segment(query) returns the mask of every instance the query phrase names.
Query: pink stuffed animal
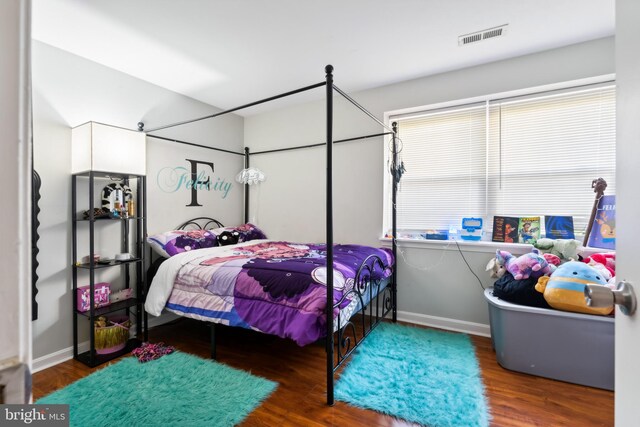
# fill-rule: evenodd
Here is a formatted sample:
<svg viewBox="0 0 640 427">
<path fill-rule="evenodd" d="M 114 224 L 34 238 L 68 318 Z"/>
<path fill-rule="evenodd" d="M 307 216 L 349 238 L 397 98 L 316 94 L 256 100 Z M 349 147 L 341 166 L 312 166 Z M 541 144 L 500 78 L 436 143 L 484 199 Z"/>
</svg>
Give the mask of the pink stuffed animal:
<svg viewBox="0 0 640 427">
<path fill-rule="evenodd" d="M 542 276 L 551 274 L 555 270 L 555 266 L 548 263 L 542 255 L 534 248 L 531 253 L 527 253 L 519 257 L 514 257 L 510 252 L 497 250 L 496 253 L 496 259 L 498 263 L 502 263 L 505 267 L 507 271 L 511 273 L 516 280 L 526 279 L 530 277 L 537 278 Z"/>
<path fill-rule="evenodd" d="M 543 253 L 542 255 L 544 258 L 548 263 L 557 267 L 561 264 L 561 260 L 559 256 L 549 253 Z"/>
<path fill-rule="evenodd" d="M 593 266 L 597 263 L 603 266 L 610 272 L 611 276 L 615 276 L 615 253 L 614 252 L 610 253 L 598 253 L 594 254 L 586 258 L 582 261 Z"/>
</svg>

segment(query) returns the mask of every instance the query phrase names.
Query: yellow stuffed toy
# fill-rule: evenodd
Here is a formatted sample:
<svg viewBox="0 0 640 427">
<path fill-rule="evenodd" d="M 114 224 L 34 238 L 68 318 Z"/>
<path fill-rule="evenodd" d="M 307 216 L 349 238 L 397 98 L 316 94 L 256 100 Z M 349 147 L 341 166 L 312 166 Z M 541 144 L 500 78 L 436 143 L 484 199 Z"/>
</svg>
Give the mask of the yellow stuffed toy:
<svg viewBox="0 0 640 427">
<path fill-rule="evenodd" d="M 556 270 L 550 277 L 544 276 L 539 278 L 535 287 L 538 292 L 543 293 L 545 299 L 550 306 L 556 309 L 589 314 L 609 315 L 613 310 L 613 306 L 601 308 L 595 308 L 587 306 L 584 294 L 585 285 L 588 284 L 606 285 L 607 283 L 597 270 L 584 263 L 575 261 L 571 261 L 561 265 Z"/>
</svg>

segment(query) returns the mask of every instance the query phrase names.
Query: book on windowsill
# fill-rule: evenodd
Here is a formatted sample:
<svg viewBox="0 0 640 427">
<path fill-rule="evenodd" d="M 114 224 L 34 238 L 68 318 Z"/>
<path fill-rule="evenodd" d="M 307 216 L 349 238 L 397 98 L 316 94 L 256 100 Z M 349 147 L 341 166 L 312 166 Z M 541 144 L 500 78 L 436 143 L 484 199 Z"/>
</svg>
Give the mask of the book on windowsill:
<svg viewBox="0 0 640 427">
<path fill-rule="evenodd" d="M 520 217 L 519 220 L 518 231 L 518 235 L 519 243 L 532 244 L 536 242 L 540 237 L 540 216 L 536 217 Z"/>
<path fill-rule="evenodd" d="M 545 237 L 553 239 L 575 239 L 574 225 L 572 216 L 545 216 L 544 218 L 545 228 Z"/>
<path fill-rule="evenodd" d="M 615 230 L 615 210 L 616 204 L 614 195 L 607 195 L 601 197 L 598 203 L 596 214 L 588 242 L 588 246 L 591 247 L 607 249 L 615 249 L 615 239 L 616 235 Z"/>
<path fill-rule="evenodd" d="M 493 226 L 492 241 L 496 242 L 513 243 L 518 243 L 518 233 L 519 219 L 518 217 L 498 216 L 493 216 Z"/>
</svg>

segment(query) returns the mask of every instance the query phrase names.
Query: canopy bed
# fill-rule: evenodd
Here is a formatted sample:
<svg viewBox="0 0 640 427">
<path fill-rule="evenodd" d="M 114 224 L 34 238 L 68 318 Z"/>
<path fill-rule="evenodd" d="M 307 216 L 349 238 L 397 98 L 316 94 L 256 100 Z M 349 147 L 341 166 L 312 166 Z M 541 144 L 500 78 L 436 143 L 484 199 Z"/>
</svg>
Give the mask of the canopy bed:
<svg viewBox="0 0 640 427">
<path fill-rule="evenodd" d="M 215 327 L 217 323 L 248 328 L 292 339 L 301 346 L 326 338 L 327 404 L 332 405 L 334 401 L 334 377 L 337 370 L 378 324 L 388 315 L 397 322 L 396 237 L 396 194 L 398 181 L 397 124 L 388 127 L 333 83 L 333 67 L 327 64 L 325 81 L 247 104 L 211 115 L 147 130 L 147 136 L 183 144 L 194 145 L 244 157 L 245 168 L 249 168 L 251 156 L 326 145 L 326 244 L 303 244 L 270 240 L 248 223 L 241 229 L 225 228 L 213 218 L 196 218 L 181 225 L 176 234 L 149 243 L 178 253 L 160 264 L 155 262 L 149 276 L 155 275 L 147 292 L 146 311 L 157 316 L 164 307 L 175 313 L 211 323 L 212 355 L 215 359 Z M 156 131 L 215 117 L 324 86 L 326 90 L 326 142 L 272 150 L 250 152 L 249 148 L 239 152 L 195 144 L 151 134 Z M 392 188 L 392 246 L 390 250 L 356 245 L 334 245 L 333 218 L 333 144 L 350 142 L 390 136 Z M 333 140 L 333 95 L 335 91 L 385 129 L 380 133 L 339 140 Z M 194 238 L 199 245 L 182 252 L 176 242 L 184 238 Z M 244 223 L 248 222 L 250 185 L 244 184 Z M 216 241 L 223 233 L 231 239 L 233 244 L 221 246 Z M 138 129 L 144 131 L 144 123 L 138 123 Z"/>
</svg>

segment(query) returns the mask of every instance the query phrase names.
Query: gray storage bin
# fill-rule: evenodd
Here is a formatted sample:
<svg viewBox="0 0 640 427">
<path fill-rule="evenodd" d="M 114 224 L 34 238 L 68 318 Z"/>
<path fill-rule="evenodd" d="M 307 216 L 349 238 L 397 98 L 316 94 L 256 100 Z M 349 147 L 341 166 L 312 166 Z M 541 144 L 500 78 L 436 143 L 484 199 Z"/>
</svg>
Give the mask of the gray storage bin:
<svg viewBox="0 0 640 427">
<path fill-rule="evenodd" d="M 506 369 L 559 380 L 610 390 L 614 390 L 614 318 L 610 317 L 567 312 L 557 310 L 523 306 L 514 304 L 501 300 L 494 296 L 491 287 L 483 292 L 489 306 L 491 336 L 498 363 Z"/>
</svg>

